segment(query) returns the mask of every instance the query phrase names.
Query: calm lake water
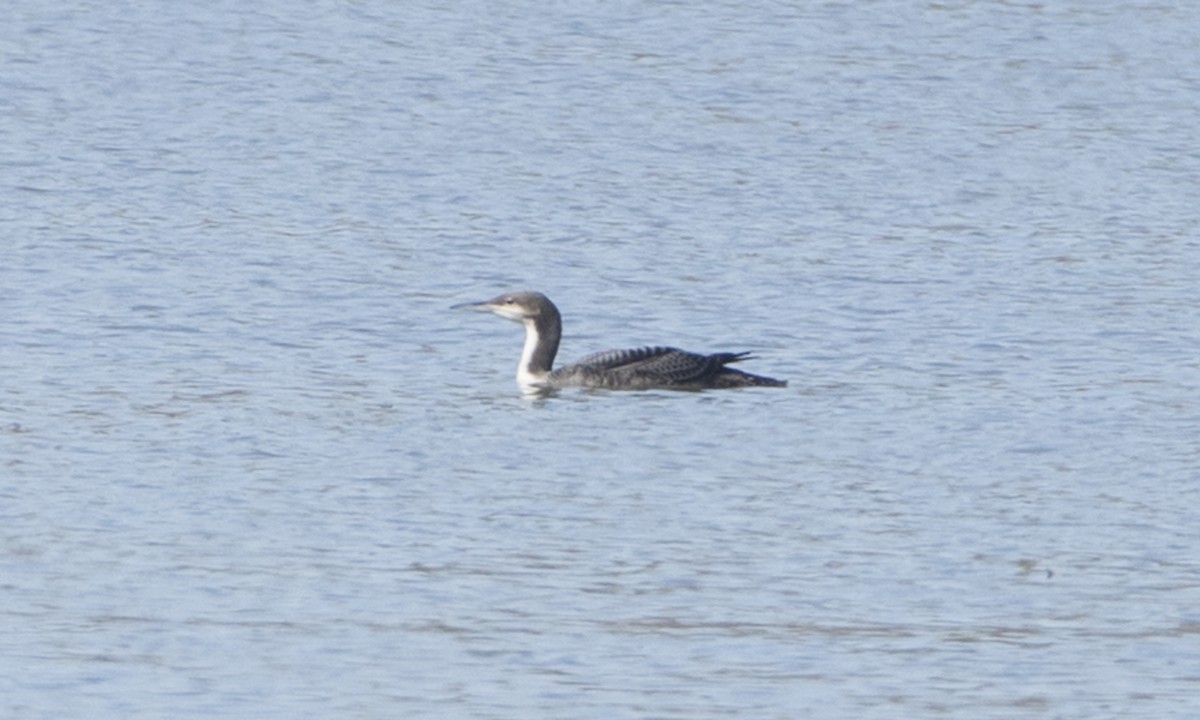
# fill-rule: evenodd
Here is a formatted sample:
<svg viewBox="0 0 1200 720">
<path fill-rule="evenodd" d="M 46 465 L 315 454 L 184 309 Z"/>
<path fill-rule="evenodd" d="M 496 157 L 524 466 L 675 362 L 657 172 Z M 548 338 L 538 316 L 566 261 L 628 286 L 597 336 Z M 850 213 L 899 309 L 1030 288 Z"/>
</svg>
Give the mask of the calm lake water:
<svg viewBox="0 0 1200 720">
<path fill-rule="evenodd" d="M 0 618 L 0 714 L 9 719 L 116 718 L 1194 718 L 1200 715 L 1200 94 L 1199 4 L 1105 0 L 1054 4 L 983 2 L 456 3 L 314 2 L 127 4 L 17 2 L 0 26 L 0 182 Z M 564 360 L 609 347 L 665 343 L 700 351 L 754 351 L 746 370 L 791 380 L 789 388 L 697 393 L 566 392 L 541 400 L 522 398 L 514 382 L 520 327 L 448 307 L 524 286 L 549 293 L 565 313 Z"/>
</svg>

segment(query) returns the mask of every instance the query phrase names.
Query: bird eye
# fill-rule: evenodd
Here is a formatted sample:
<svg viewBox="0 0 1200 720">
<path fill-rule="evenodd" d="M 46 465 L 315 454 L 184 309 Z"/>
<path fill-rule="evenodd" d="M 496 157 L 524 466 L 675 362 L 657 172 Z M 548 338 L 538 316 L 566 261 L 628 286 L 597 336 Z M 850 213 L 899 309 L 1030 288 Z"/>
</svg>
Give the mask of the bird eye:
<svg viewBox="0 0 1200 720">
<path fill-rule="evenodd" d="M 515 303 L 515 299 L 510 297 L 505 299 L 505 303 L 511 305 Z"/>
</svg>

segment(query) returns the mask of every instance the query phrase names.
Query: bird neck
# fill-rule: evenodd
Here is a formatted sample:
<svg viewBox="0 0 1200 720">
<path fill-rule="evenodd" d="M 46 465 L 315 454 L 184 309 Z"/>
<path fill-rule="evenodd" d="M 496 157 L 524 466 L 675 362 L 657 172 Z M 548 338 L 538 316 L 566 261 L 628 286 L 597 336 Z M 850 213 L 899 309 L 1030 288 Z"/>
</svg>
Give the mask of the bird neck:
<svg viewBox="0 0 1200 720">
<path fill-rule="evenodd" d="M 523 322 L 526 332 L 525 342 L 516 378 L 520 384 L 527 385 L 540 383 L 551 371 L 561 337 L 561 318 L 556 309 L 548 308 L 535 318 L 526 318 Z"/>
</svg>

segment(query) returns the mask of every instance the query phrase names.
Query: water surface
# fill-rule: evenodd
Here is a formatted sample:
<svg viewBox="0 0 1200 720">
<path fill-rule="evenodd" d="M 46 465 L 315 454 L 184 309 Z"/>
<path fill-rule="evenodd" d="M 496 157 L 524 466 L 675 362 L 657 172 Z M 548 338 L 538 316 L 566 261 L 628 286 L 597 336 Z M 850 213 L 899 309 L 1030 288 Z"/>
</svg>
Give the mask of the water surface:
<svg viewBox="0 0 1200 720">
<path fill-rule="evenodd" d="M 0 524 L 3 715 L 14 718 L 321 717 L 624 718 L 1195 717 L 1198 692 L 1200 347 L 1195 297 L 1200 65 L 1194 51 L 1195 9 L 1148 3 L 990 4 L 815 3 L 424 6 L 370 2 L 158 7 L 19 3 L 0 31 L 4 60 L 0 304 Z M 790 388 L 696 393 L 565 392 L 540 402 L 522 398 L 513 381 L 520 328 L 448 307 L 521 286 L 546 291 L 565 312 L 564 360 L 609 347 L 661 342 L 701 351 L 753 350 L 748 370 L 791 380 Z"/>
</svg>

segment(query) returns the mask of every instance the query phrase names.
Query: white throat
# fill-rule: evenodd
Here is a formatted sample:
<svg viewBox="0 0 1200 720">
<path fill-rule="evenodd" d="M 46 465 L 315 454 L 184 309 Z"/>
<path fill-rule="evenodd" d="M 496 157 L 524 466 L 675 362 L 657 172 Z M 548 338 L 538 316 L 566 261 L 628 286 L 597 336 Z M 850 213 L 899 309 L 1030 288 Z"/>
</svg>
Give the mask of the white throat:
<svg viewBox="0 0 1200 720">
<path fill-rule="evenodd" d="M 531 370 L 531 366 L 533 355 L 541 339 L 532 318 L 523 319 L 526 333 L 524 345 L 516 377 L 518 384 L 525 386 L 538 385 L 543 383 L 547 374 L 546 372 L 535 372 Z"/>
</svg>

